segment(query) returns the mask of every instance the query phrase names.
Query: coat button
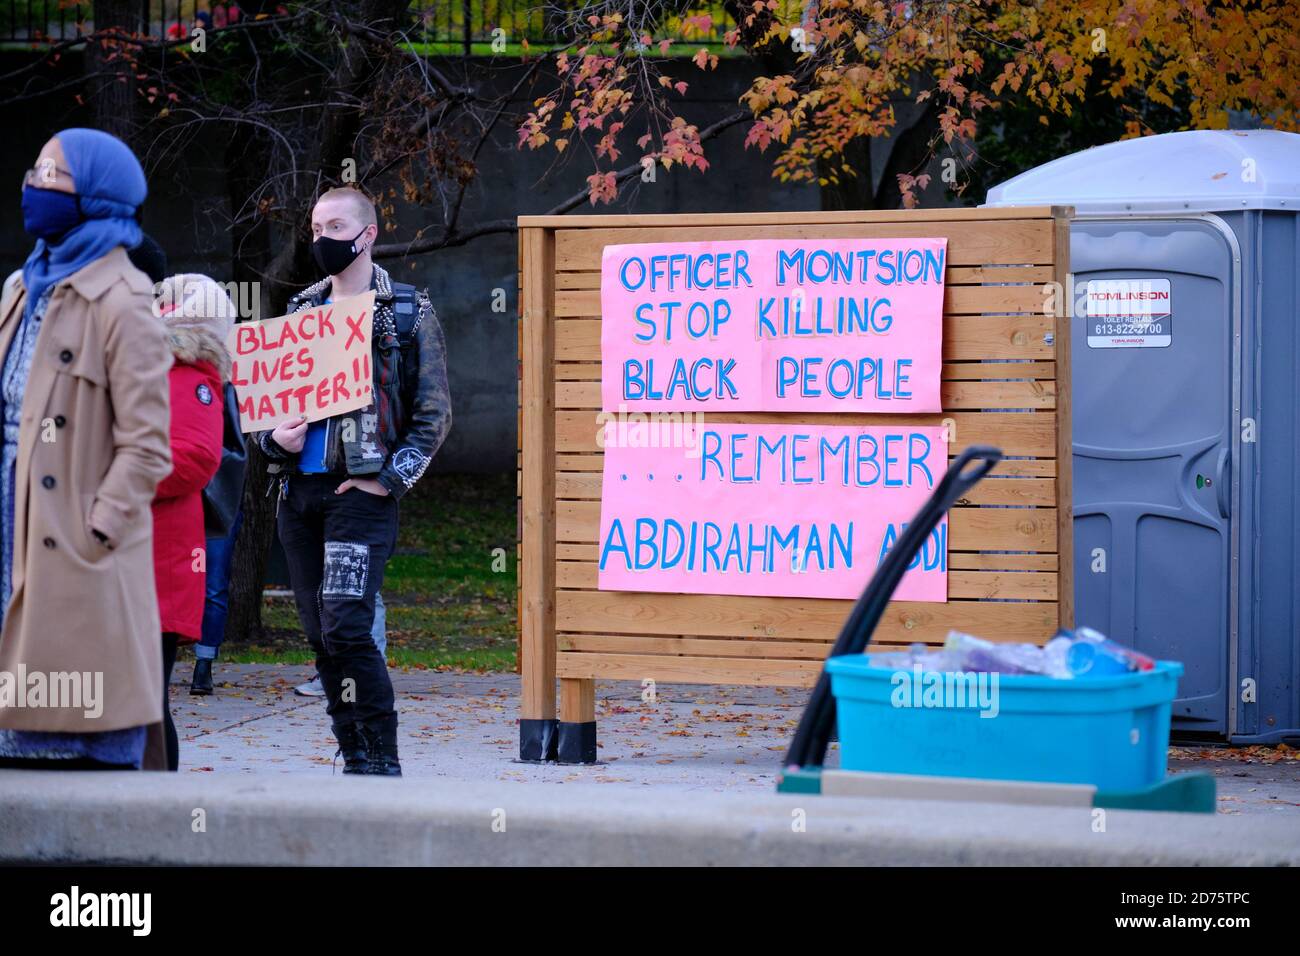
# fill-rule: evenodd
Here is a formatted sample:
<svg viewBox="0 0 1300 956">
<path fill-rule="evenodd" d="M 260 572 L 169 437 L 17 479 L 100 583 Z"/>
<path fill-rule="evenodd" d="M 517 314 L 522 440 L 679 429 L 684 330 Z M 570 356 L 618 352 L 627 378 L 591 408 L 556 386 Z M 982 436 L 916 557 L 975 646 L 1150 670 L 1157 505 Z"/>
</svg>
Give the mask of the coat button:
<svg viewBox="0 0 1300 956">
<path fill-rule="evenodd" d="M 44 546 L 48 549 L 54 549 L 56 546 L 56 541 L 51 537 L 44 537 L 43 542 Z"/>
<path fill-rule="evenodd" d="M 54 419 L 54 423 L 57 428 L 63 428 L 66 424 L 66 418 L 61 415 L 56 415 Z"/>
<path fill-rule="evenodd" d="M 61 351 L 60 356 L 61 361 L 65 363 L 70 363 L 73 358 L 73 353 L 69 350 L 65 349 Z"/>
<path fill-rule="evenodd" d="M 48 475 L 42 478 L 42 485 L 47 489 L 53 489 L 56 485 L 56 481 L 54 477 Z"/>
</svg>

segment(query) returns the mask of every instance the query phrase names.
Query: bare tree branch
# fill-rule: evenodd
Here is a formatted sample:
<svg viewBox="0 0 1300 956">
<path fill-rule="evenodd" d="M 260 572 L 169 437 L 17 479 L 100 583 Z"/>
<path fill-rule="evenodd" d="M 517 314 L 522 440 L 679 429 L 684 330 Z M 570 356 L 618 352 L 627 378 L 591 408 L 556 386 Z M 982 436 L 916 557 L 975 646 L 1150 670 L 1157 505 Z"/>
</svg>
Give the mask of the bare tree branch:
<svg viewBox="0 0 1300 956">
<path fill-rule="evenodd" d="M 390 258 L 414 255 L 463 244 L 487 234 L 516 231 L 516 220 L 496 220 L 463 232 L 457 232 L 444 228 L 433 236 L 420 235 L 406 243 L 392 243 L 375 246 L 372 254 L 377 258 Z M 730 115 L 712 124 L 700 132 L 700 142 L 706 142 L 716 137 L 729 128 L 749 118 L 750 114 L 742 111 Z M 571 211 L 590 199 L 589 191 L 584 189 L 574 194 L 547 210 L 541 215 L 561 215 Z M 643 173 L 644 165 L 639 162 L 623 167 L 614 174 L 616 182 L 620 186 Z"/>
</svg>

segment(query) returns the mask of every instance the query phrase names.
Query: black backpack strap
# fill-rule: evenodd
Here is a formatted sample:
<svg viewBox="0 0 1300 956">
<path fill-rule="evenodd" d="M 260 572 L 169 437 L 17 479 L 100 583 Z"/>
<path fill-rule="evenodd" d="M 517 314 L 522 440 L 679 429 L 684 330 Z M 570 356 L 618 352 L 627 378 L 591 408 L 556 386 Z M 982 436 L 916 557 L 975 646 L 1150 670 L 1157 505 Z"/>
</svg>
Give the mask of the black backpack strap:
<svg viewBox="0 0 1300 956">
<path fill-rule="evenodd" d="M 393 293 L 392 306 L 400 347 L 406 350 L 413 342 L 421 319 L 420 294 L 414 285 L 393 281 L 392 285 Z"/>
<path fill-rule="evenodd" d="M 415 347 L 418 332 L 425 310 L 430 308 L 426 294 L 410 284 L 392 281 L 393 296 L 391 305 L 397 332 L 401 366 L 401 389 L 403 402 L 408 409 L 413 407 L 418 386 L 419 370 L 418 351 Z"/>
</svg>

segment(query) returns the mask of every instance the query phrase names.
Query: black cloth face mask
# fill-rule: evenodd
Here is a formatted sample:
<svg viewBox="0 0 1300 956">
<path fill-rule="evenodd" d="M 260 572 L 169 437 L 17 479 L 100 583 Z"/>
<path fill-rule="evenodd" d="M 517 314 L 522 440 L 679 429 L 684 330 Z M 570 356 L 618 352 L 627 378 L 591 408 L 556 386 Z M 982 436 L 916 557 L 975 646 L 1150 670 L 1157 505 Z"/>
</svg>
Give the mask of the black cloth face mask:
<svg viewBox="0 0 1300 956">
<path fill-rule="evenodd" d="M 313 258 L 318 266 L 326 275 L 333 276 L 338 275 L 354 261 L 364 249 L 357 246 L 357 242 L 366 231 L 366 227 L 351 240 L 346 240 L 320 236 L 313 242 L 312 249 Z"/>
</svg>

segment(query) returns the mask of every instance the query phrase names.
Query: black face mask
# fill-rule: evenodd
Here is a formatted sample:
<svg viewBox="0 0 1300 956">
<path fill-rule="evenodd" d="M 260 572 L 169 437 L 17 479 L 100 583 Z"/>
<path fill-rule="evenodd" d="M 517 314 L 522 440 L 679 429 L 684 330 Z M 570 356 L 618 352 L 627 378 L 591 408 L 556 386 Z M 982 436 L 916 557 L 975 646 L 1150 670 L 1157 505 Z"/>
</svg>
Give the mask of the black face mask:
<svg viewBox="0 0 1300 956">
<path fill-rule="evenodd" d="M 322 236 L 313 241 L 312 251 L 313 257 L 318 266 L 326 275 L 333 276 L 338 275 L 354 261 L 363 250 L 357 246 L 357 242 L 365 231 L 365 228 L 350 241 Z"/>
</svg>

